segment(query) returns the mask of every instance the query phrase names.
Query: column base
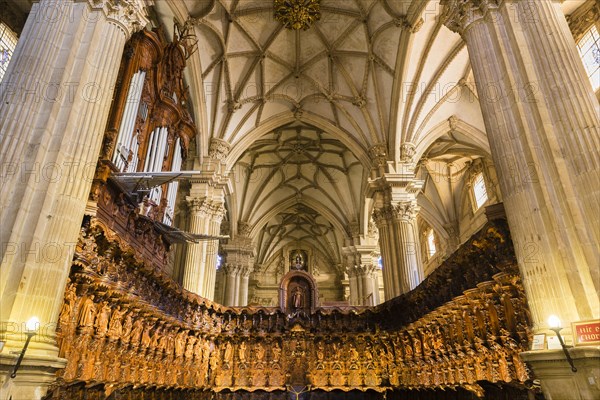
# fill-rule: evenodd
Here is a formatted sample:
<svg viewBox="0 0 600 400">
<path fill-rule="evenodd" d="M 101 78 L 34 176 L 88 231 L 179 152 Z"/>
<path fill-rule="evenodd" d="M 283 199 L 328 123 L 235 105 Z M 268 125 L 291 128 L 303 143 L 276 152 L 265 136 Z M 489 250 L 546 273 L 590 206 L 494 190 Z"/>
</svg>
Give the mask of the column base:
<svg viewBox="0 0 600 400">
<path fill-rule="evenodd" d="M 61 358 L 44 356 L 28 355 L 26 354 L 18 370 L 15 379 L 10 377 L 11 373 L 18 358 L 19 354 L 0 354 L 0 400 L 40 400 L 46 393 L 49 385 L 57 380 L 56 372 L 66 366 L 66 360 Z"/>
<path fill-rule="evenodd" d="M 520 354 L 521 358 L 530 365 L 533 370 L 535 377 L 541 381 L 542 390 L 546 400 L 583 400 L 600 399 L 600 346 L 593 347 L 580 347 L 567 349 L 578 372 L 572 372 L 570 367 L 562 350 L 527 351 Z"/>
</svg>

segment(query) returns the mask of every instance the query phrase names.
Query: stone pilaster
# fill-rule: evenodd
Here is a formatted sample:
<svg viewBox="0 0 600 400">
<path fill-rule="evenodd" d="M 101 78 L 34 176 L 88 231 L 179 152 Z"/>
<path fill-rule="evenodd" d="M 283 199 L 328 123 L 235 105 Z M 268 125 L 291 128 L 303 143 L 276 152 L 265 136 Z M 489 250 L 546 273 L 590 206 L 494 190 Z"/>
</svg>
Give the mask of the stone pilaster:
<svg viewBox="0 0 600 400">
<path fill-rule="evenodd" d="M 467 45 L 495 165 L 497 169 L 510 229 L 536 329 L 545 328 L 549 315 L 556 314 L 568 325 L 574 321 L 598 318 L 600 309 L 599 238 L 599 187 L 600 111 L 558 1 L 446 0 L 442 17 L 450 29 L 461 34 Z"/>
<path fill-rule="evenodd" d="M 125 42 L 134 31 L 146 24 L 142 2 L 132 1 L 63 1 L 43 0 L 33 6 L 0 89 L 0 156 L 2 160 L 0 206 L 0 271 L 0 313 L 3 323 L 0 331 L 8 340 L 3 354 L 22 349 L 24 336 L 20 330 L 13 330 L 33 315 L 39 317 L 43 328 L 30 345 L 28 352 L 33 365 L 47 365 L 39 380 L 35 371 L 45 367 L 34 368 L 29 378 L 2 388 L 1 398 L 40 399 L 45 389 L 43 375 L 56 366 L 55 326 L 72 257 L 82 220 L 112 98 L 112 88 L 116 80 Z M 32 359 L 37 356 L 46 358 L 41 361 Z"/>
</svg>

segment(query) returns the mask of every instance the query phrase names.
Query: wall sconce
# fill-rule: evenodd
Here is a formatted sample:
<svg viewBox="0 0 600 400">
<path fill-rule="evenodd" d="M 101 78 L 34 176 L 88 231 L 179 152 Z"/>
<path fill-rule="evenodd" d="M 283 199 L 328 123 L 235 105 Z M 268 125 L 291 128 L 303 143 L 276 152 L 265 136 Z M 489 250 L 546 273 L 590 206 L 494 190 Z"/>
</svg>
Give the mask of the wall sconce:
<svg viewBox="0 0 600 400">
<path fill-rule="evenodd" d="M 549 325 L 551 330 L 555 332 L 557 336 L 562 348 L 568 362 L 571 367 L 572 372 L 577 372 L 577 368 L 575 367 L 572 359 L 568 351 L 568 349 L 564 342 L 560 332 L 562 330 L 561 323 L 560 319 L 555 315 L 551 315 L 548 320 Z"/>
<path fill-rule="evenodd" d="M 26 332 L 27 338 L 23 348 L 10 376 L 11 378 L 15 378 L 31 339 L 32 337 L 36 335 L 39 328 L 39 319 L 34 316 L 27 321 L 26 326 Z"/>
</svg>

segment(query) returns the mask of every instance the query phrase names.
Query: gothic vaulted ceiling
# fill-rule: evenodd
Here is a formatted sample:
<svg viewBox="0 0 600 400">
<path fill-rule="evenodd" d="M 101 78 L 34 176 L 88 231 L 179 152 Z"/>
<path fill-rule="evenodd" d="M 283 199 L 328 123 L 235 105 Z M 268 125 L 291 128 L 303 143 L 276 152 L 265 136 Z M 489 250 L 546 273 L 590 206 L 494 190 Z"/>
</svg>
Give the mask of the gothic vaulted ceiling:
<svg viewBox="0 0 600 400">
<path fill-rule="evenodd" d="M 186 74 L 200 135 L 199 154 L 206 155 L 210 138 L 228 141 L 233 148 L 227 161 L 235 177 L 228 203 L 228 216 L 235 235 L 235 225 L 241 221 L 250 225 L 259 256 L 263 262 L 288 242 L 304 240 L 320 246 L 323 257 L 336 261 L 344 241 L 353 240 L 357 221 L 360 234 L 365 235 L 368 228 L 369 203 L 364 201 L 365 184 L 371 164 L 368 150 L 372 145 L 384 143 L 390 161 L 399 161 L 400 143 L 411 142 L 416 146 L 416 158 L 426 157 L 430 160 L 421 164 L 431 177 L 451 164 L 460 165 L 489 154 L 485 129 L 465 44 L 459 36 L 446 28 L 440 20 L 441 8 L 438 0 L 321 0 L 321 19 L 306 30 L 287 30 L 273 15 L 273 0 L 168 0 L 155 2 L 156 15 L 169 31 L 174 20 L 191 24 L 198 40 L 198 50 L 188 62 Z M 430 225 L 440 227 L 452 219 L 450 190 L 439 180 L 429 179 L 421 204 Z M 570 12 L 583 1 L 563 2 L 564 12 Z M 319 235 L 338 246 L 336 251 L 318 242 Z M 343 179 L 327 179 L 334 174 L 346 174 Z"/>
<path fill-rule="evenodd" d="M 296 123 L 275 130 L 255 141 L 245 152 L 235 165 L 231 179 L 232 193 L 228 206 L 233 219 L 249 225 L 253 230 L 251 236 L 256 238 L 258 243 L 257 262 L 262 264 L 289 243 L 305 243 L 317 250 L 330 265 L 341 263 L 340 249 L 344 246 L 344 238 L 349 237 L 348 227 L 359 220 L 359 211 L 363 205 L 362 194 L 366 180 L 365 168 L 348 148 L 330 134 L 302 124 Z"/>
</svg>

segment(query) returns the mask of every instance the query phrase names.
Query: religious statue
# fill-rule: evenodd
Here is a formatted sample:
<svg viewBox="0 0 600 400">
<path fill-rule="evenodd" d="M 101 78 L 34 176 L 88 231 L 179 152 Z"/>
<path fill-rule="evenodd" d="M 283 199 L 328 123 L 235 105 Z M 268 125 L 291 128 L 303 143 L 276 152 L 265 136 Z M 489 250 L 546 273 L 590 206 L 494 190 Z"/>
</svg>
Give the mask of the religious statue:
<svg viewBox="0 0 600 400">
<path fill-rule="evenodd" d="M 182 330 L 176 335 L 175 342 L 175 353 L 177 357 L 181 357 L 184 353 L 185 349 L 185 344 L 187 340 L 187 338 L 188 330 Z"/>
<path fill-rule="evenodd" d="M 122 342 L 126 343 L 129 341 L 133 326 L 132 312 L 127 312 L 124 319 L 122 326 L 122 331 L 121 338 Z"/>
<path fill-rule="evenodd" d="M 292 307 L 295 309 L 299 309 L 303 307 L 304 301 L 304 293 L 301 287 L 297 286 L 293 291 L 292 296 Z"/>
<path fill-rule="evenodd" d="M 257 362 L 259 362 L 259 363 L 263 361 L 265 353 L 265 350 L 262 344 L 257 342 L 255 352 Z"/>
<path fill-rule="evenodd" d="M 59 323 L 63 331 L 67 329 L 70 324 L 71 314 L 72 313 L 76 298 L 76 286 L 74 283 L 70 283 L 67 287 L 65 294 L 64 301 L 61 307 L 59 319 Z"/>
<path fill-rule="evenodd" d="M 83 328 L 92 327 L 94 324 L 96 313 L 96 309 L 95 304 L 93 300 L 95 295 L 91 295 L 84 299 L 82 303 L 81 308 L 79 315 L 79 320 L 78 325 Z"/>
<path fill-rule="evenodd" d="M 136 319 L 132 326 L 130 337 L 130 340 L 133 345 L 138 345 L 144 327 L 141 319 L 137 318 L 139 319 Z"/>
<path fill-rule="evenodd" d="M 324 359 L 325 352 L 322 340 L 321 342 L 318 343 L 317 348 L 317 358 L 318 362 L 322 362 Z"/>
<path fill-rule="evenodd" d="M 223 359 L 226 364 L 229 364 L 232 360 L 233 350 L 232 346 L 230 342 L 227 342 L 226 346 L 225 347 Z"/>
<path fill-rule="evenodd" d="M 276 342 L 274 345 L 273 349 L 272 347 L 272 360 L 274 363 L 278 363 L 280 358 L 281 353 L 281 349 L 278 343 Z"/>
<path fill-rule="evenodd" d="M 119 305 L 113 312 L 109 322 L 107 336 L 111 339 L 116 340 L 120 338 L 122 334 L 123 330 L 121 318 L 122 318 L 125 312 Z"/>
<path fill-rule="evenodd" d="M 349 354 L 350 356 L 350 360 L 352 363 L 356 363 L 357 362 L 359 358 L 359 354 L 356 348 L 352 343 L 350 346 Z"/>
<path fill-rule="evenodd" d="M 99 336 L 104 336 L 107 332 L 110 313 L 111 313 L 111 309 L 107 301 L 103 301 L 98 307 L 97 317 L 95 326 L 96 328 L 96 334 Z"/>
<path fill-rule="evenodd" d="M 238 350 L 238 355 L 240 363 L 245 363 L 246 361 L 246 343 L 244 342 L 242 342 L 239 347 Z"/>
</svg>

